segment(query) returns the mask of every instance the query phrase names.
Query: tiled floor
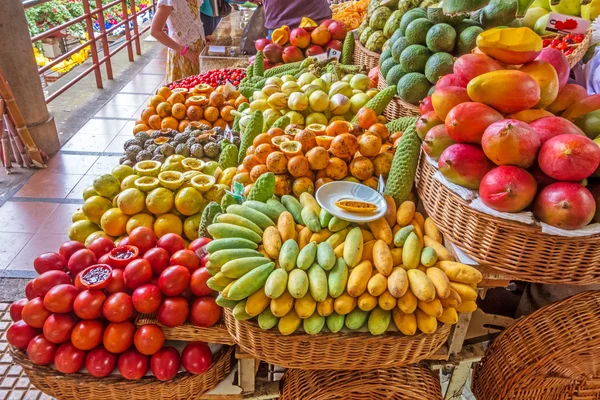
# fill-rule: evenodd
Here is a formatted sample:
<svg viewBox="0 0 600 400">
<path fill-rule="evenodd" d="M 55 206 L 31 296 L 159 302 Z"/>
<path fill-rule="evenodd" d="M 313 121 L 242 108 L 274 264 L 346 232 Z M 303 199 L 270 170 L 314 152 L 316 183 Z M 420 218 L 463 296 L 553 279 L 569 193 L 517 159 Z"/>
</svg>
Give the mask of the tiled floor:
<svg viewBox="0 0 600 400">
<path fill-rule="evenodd" d="M 132 137 L 132 130 L 141 107 L 147 104 L 149 98 L 164 81 L 165 61 L 165 53 L 163 50 L 136 75 L 111 99 L 62 147 L 61 151 L 50 160 L 46 169 L 38 171 L 0 209 L 0 276 L 10 276 L 15 271 L 27 271 L 34 275 L 32 260 L 43 251 L 56 251 L 59 245 L 66 240 L 72 213 L 82 205 L 82 191 L 91 184 L 96 176 L 110 172 L 118 163 L 124 142 Z M 0 385 L 0 400 L 3 400 L 3 387 Z"/>
</svg>

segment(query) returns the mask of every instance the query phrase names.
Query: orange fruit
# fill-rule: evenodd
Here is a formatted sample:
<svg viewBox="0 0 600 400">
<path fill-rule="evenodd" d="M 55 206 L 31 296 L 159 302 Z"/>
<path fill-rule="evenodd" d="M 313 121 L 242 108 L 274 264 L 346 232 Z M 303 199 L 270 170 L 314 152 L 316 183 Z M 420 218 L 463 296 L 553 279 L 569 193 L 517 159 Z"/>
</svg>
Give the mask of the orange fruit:
<svg viewBox="0 0 600 400">
<path fill-rule="evenodd" d="M 148 106 L 153 106 L 151 107 L 157 108 L 160 103 L 165 102 L 165 97 L 164 97 L 160 95 L 154 95 L 150 100 Z"/>
<path fill-rule="evenodd" d="M 375 111 L 367 107 L 362 107 L 357 114 L 356 117 L 358 124 L 362 129 L 367 129 L 377 122 L 377 115 Z"/>
<path fill-rule="evenodd" d="M 157 95 L 161 96 L 165 99 L 169 97 L 172 93 L 170 89 L 168 87 L 164 86 L 157 90 Z"/>
<path fill-rule="evenodd" d="M 389 174 L 391 167 L 393 159 L 393 154 L 387 152 L 383 152 L 375 157 L 372 161 L 374 166 L 374 176 L 377 177 L 381 175 L 385 178 L 387 178 Z"/>
<path fill-rule="evenodd" d="M 306 157 L 312 170 L 322 170 L 326 168 L 329 162 L 330 158 L 328 151 L 323 147 L 318 146 L 313 148 L 306 153 Z"/>
<path fill-rule="evenodd" d="M 389 131 L 385 125 L 381 123 L 376 123 L 369 127 L 368 131 L 377 134 L 382 140 L 386 140 L 390 135 Z"/>
<path fill-rule="evenodd" d="M 192 105 L 187 108 L 186 113 L 187 118 L 192 121 L 199 121 L 203 116 L 203 111 L 201 107 L 194 105 Z"/>
<path fill-rule="evenodd" d="M 333 179 L 332 179 L 328 177 L 322 177 L 324 178 L 317 179 L 317 181 L 315 183 L 315 190 L 319 189 L 321 186 L 327 183 L 333 182 Z"/>
<path fill-rule="evenodd" d="M 330 146 L 332 141 L 333 141 L 333 137 L 331 136 L 316 136 L 316 140 L 317 146 L 320 146 L 326 149 L 329 149 Z"/>
<path fill-rule="evenodd" d="M 201 119 L 197 121 L 199 125 L 205 125 L 211 128 L 213 127 L 212 123 L 205 119 Z"/>
<path fill-rule="evenodd" d="M 230 106 L 226 106 L 222 107 L 220 112 L 221 116 L 225 121 L 230 122 L 234 120 L 234 117 L 231 113 L 234 109 L 235 108 L 229 105 Z"/>
<path fill-rule="evenodd" d="M 274 151 L 274 149 L 271 145 L 266 143 L 262 143 L 255 148 L 254 155 L 257 160 L 262 164 L 266 164 L 267 159 L 270 154 Z"/>
<path fill-rule="evenodd" d="M 145 123 L 147 124 L 149 120 L 149 119 L 152 115 L 156 115 L 157 113 L 155 108 L 151 106 L 148 106 L 142 111 L 141 116 L 141 120 Z"/>
<path fill-rule="evenodd" d="M 175 118 L 179 120 L 181 120 L 185 118 L 186 114 L 186 108 L 184 104 L 180 103 L 177 103 L 172 106 L 171 111 L 171 115 Z"/>
<path fill-rule="evenodd" d="M 341 159 L 333 156 L 330 160 L 328 165 L 325 170 L 328 177 L 334 180 L 340 180 L 346 177 L 348 170 L 347 164 Z"/>
<path fill-rule="evenodd" d="M 307 173 L 303 176 L 309 178 L 310 180 L 314 182 L 316 177 L 316 176 L 315 172 L 309 169 Z"/>
<path fill-rule="evenodd" d="M 254 166 L 256 166 L 260 164 L 253 155 L 248 155 L 243 159 L 242 164 L 248 172 L 252 170 Z"/>
<path fill-rule="evenodd" d="M 210 106 L 204 110 L 204 118 L 210 122 L 215 122 L 219 117 L 219 111 L 216 107 Z"/>
<path fill-rule="evenodd" d="M 178 128 L 179 132 L 183 132 L 189 124 L 191 122 L 187 119 L 182 119 L 184 120 L 180 121 L 179 126 Z"/>
<path fill-rule="evenodd" d="M 377 190 L 378 184 L 378 179 L 375 177 L 373 176 L 361 182 L 363 184 L 373 189 L 373 190 Z"/>
<path fill-rule="evenodd" d="M 179 103 L 184 103 L 185 101 L 185 95 L 181 92 L 174 92 L 167 98 L 167 102 L 171 104 L 172 105 Z"/>
<path fill-rule="evenodd" d="M 144 124 L 136 124 L 133 129 L 133 133 L 134 135 L 140 132 L 144 132 L 150 129 L 150 128 L 148 125 Z"/>
<path fill-rule="evenodd" d="M 344 133 L 335 137 L 332 142 L 329 150 L 331 151 L 334 156 L 341 158 L 348 158 L 353 156 L 358 151 L 359 147 L 357 138 L 353 135 L 348 133 Z"/>
<path fill-rule="evenodd" d="M 244 103 L 249 103 L 249 100 L 245 97 L 242 94 L 235 99 L 234 106 L 236 109 L 239 108 L 240 105 Z"/>
<path fill-rule="evenodd" d="M 286 174 L 275 175 L 275 189 L 274 194 L 278 196 L 282 196 L 291 193 L 292 189 L 292 182 L 290 176 Z"/>
<path fill-rule="evenodd" d="M 262 144 L 271 144 L 271 139 L 268 135 L 267 133 L 262 133 L 258 135 L 257 135 L 253 141 L 253 146 L 257 147 Z"/>
<path fill-rule="evenodd" d="M 265 164 L 260 164 L 255 166 L 254 166 L 250 172 L 250 177 L 252 182 L 255 182 L 262 174 L 270 172 L 269 171 Z"/>
<path fill-rule="evenodd" d="M 376 156 L 380 152 L 382 144 L 382 140 L 377 134 L 365 133 L 359 138 L 358 143 L 359 147 L 359 151 L 363 156 L 368 157 L 372 157 Z"/>
<path fill-rule="evenodd" d="M 266 134 L 271 138 L 284 135 L 285 133 L 281 128 L 273 127 L 269 129 Z"/>
<path fill-rule="evenodd" d="M 302 145 L 300 142 L 294 141 L 285 141 L 280 143 L 279 147 L 280 149 L 286 156 L 291 157 L 298 155 L 302 153 Z"/>
<path fill-rule="evenodd" d="M 162 120 L 161 125 L 161 129 L 169 129 L 178 130 L 179 124 L 179 123 L 175 118 L 171 117 L 166 117 Z"/>
<path fill-rule="evenodd" d="M 228 99 L 235 99 L 241 95 L 239 91 L 238 90 L 234 90 L 229 93 Z"/>
<path fill-rule="evenodd" d="M 349 133 L 353 131 L 354 127 L 350 122 L 337 120 L 329 124 L 326 129 L 326 135 L 329 136 L 336 136 L 343 133 Z"/>
<path fill-rule="evenodd" d="M 392 144 L 386 143 L 382 145 L 380 149 L 380 153 L 387 153 L 394 154 L 394 148 Z"/>
<path fill-rule="evenodd" d="M 166 102 L 162 102 L 156 107 L 156 111 L 158 115 L 162 118 L 166 117 L 171 115 L 172 105 Z"/>
<path fill-rule="evenodd" d="M 402 136 L 402 132 L 396 132 L 392 134 L 391 134 L 389 138 L 389 142 L 392 143 L 394 143 L 398 138 Z"/>
<path fill-rule="evenodd" d="M 254 154 L 254 150 L 255 148 L 252 144 L 251 147 L 250 145 L 246 151 L 246 154 L 248 155 L 252 155 Z"/>
<path fill-rule="evenodd" d="M 222 106 L 225 102 L 227 100 L 223 94 L 217 91 L 213 91 L 210 95 L 209 99 L 212 106 L 218 107 Z"/>
<path fill-rule="evenodd" d="M 351 162 L 349 168 L 351 174 L 355 177 L 360 180 L 365 180 L 369 178 L 373 175 L 374 169 L 373 163 L 368 158 L 363 156 L 359 156 L 354 158 Z"/>
<path fill-rule="evenodd" d="M 300 142 L 302 145 L 302 152 L 306 152 L 316 146 L 316 135 L 310 131 L 305 129 L 300 131 L 295 135 L 294 140 Z"/>
<path fill-rule="evenodd" d="M 326 126 L 321 124 L 311 124 L 307 126 L 306 127 L 305 129 L 311 132 L 316 136 L 321 135 L 325 135 L 326 130 Z"/>
<path fill-rule="evenodd" d="M 149 118 L 148 125 L 153 129 L 161 129 L 161 125 L 162 119 L 158 115 L 154 115 Z"/>
<path fill-rule="evenodd" d="M 321 178 L 328 177 L 327 173 L 325 169 L 317 171 L 315 178 L 317 180 Z"/>
<path fill-rule="evenodd" d="M 213 123 L 213 127 L 219 127 L 225 130 L 228 124 L 228 122 L 221 118 L 219 118 Z"/>
<path fill-rule="evenodd" d="M 305 176 L 309 171 L 310 166 L 307 158 L 302 155 L 298 155 L 289 159 L 287 167 L 289 172 L 292 176 L 297 178 Z"/>
<path fill-rule="evenodd" d="M 300 197 L 301 193 L 307 192 L 310 194 L 314 193 L 315 188 L 313 182 L 310 178 L 306 177 L 302 177 L 297 179 L 293 182 L 292 189 L 293 192 L 296 197 Z"/>
<path fill-rule="evenodd" d="M 272 172 L 276 174 L 281 174 L 287 172 L 287 166 L 288 160 L 282 152 L 274 151 L 267 155 L 266 164 L 268 169 Z"/>
</svg>

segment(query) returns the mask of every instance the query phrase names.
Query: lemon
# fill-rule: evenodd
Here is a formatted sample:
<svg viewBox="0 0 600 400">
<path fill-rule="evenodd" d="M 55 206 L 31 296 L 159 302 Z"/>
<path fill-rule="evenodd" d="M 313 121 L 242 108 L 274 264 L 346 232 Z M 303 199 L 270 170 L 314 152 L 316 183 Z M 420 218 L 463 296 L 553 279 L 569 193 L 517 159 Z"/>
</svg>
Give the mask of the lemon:
<svg viewBox="0 0 600 400">
<path fill-rule="evenodd" d="M 134 215 L 139 213 L 143 211 L 145 207 L 145 197 L 143 192 L 136 188 L 130 188 L 123 191 L 124 192 L 119 193 L 117 201 L 118 208 L 125 214 L 130 215 Z"/>
<path fill-rule="evenodd" d="M 175 208 L 182 214 L 186 216 L 190 216 L 198 213 L 201 209 L 204 203 L 202 194 L 198 192 L 195 188 L 191 187 L 187 187 L 182 189 L 178 191 L 175 197 Z"/>
<path fill-rule="evenodd" d="M 117 237 L 126 233 L 126 225 L 129 217 L 125 214 L 118 208 L 112 208 L 105 212 L 102 216 L 100 223 L 102 230 L 108 234 L 108 235 Z"/>
<path fill-rule="evenodd" d="M 70 240 L 74 240 L 83 243 L 90 234 L 99 230 L 99 226 L 87 220 L 79 220 L 81 221 L 74 222 L 69 228 L 68 232 L 68 236 Z"/>
<path fill-rule="evenodd" d="M 181 219 L 177 216 L 173 214 L 164 214 L 157 217 L 154 223 L 154 230 L 157 237 L 159 238 L 168 233 L 174 233 L 178 235 L 182 235 L 183 225 Z"/>
<path fill-rule="evenodd" d="M 111 198 L 118 194 L 120 190 L 120 184 L 119 180 L 112 175 L 107 174 L 96 177 L 94 180 L 93 186 L 96 191 L 99 195 L 107 198 Z"/>
<path fill-rule="evenodd" d="M 85 200 L 81 210 L 88 220 L 99 225 L 102 215 L 112 207 L 111 201 L 103 197 L 99 196 L 93 196 Z"/>
<path fill-rule="evenodd" d="M 71 219 L 73 223 L 77 221 L 83 220 L 87 220 L 87 218 L 83 212 L 83 211 L 79 209 L 75 212 L 73 214 Z"/>
<path fill-rule="evenodd" d="M 146 198 L 146 206 L 151 213 L 157 215 L 163 214 L 169 212 L 173 208 L 174 202 L 174 197 L 172 192 L 164 188 L 156 188 L 149 193 Z"/>
<path fill-rule="evenodd" d="M 91 197 L 93 196 L 97 196 L 98 194 L 94 188 L 93 186 L 89 186 L 83 190 L 83 199 L 86 200 Z"/>
<path fill-rule="evenodd" d="M 129 175 L 122 180 L 121 183 L 121 189 L 122 191 L 129 188 L 136 188 L 134 181 L 139 178 L 139 175 L 133 174 Z"/>
<path fill-rule="evenodd" d="M 183 226 L 183 231 L 185 236 L 190 240 L 194 240 L 198 238 L 198 232 L 199 226 L 201 222 L 202 217 L 202 213 L 198 213 L 185 219 Z"/>
<path fill-rule="evenodd" d="M 130 234 L 132 230 L 138 227 L 143 226 L 148 228 L 153 229 L 154 219 L 152 215 L 145 213 L 140 213 L 130 217 L 127 223 L 126 228 L 127 234 Z"/>
<path fill-rule="evenodd" d="M 111 170 L 111 174 L 121 182 L 128 176 L 135 174 L 134 169 L 131 167 L 127 165 L 118 165 Z"/>
</svg>

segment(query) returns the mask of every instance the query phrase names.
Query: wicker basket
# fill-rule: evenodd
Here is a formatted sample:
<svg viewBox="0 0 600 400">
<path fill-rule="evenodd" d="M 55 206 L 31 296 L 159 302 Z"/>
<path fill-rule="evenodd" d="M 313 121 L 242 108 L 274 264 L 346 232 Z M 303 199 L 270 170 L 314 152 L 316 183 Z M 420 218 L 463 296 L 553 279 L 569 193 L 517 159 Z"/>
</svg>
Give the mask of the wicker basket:
<svg viewBox="0 0 600 400">
<path fill-rule="evenodd" d="M 359 40 L 355 40 L 355 44 L 353 56 L 353 64 L 363 66 L 368 70 L 378 66 L 379 62 L 380 54 L 368 50 L 361 44 Z"/>
<path fill-rule="evenodd" d="M 397 95 L 393 98 L 385 109 L 383 113 L 387 120 L 391 121 L 398 118 L 409 116 L 420 116 L 420 112 L 419 107 L 406 102 L 399 98 Z M 378 89 L 381 90 L 385 89 L 387 87 L 387 83 L 381 72 L 378 72 Z"/>
<path fill-rule="evenodd" d="M 282 379 L 283 384 L 281 400 L 376 400 L 387 400 L 391 399 L 406 400 L 441 400 L 442 396 L 439 376 L 422 364 L 417 364 L 399 368 L 387 369 L 376 369 L 368 371 L 314 371 L 294 369 L 288 370 Z"/>
<path fill-rule="evenodd" d="M 310 370 L 366 370 L 400 366 L 416 363 L 431 356 L 447 341 L 451 326 L 444 324 L 432 335 L 420 334 L 413 336 L 405 336 L 398 332 L 391 332 L 381 336 L 374 336 L 367 332 L 343 333 L 325 333 L 314 335 L 299 333 L 286 336 L 282 335 L 275 329 L 263 331 L 255 321 L 239 321 L 234 318 L 230 310 L 225 309 L 225 322 L 230 333 L 240 347 L 246 352 L 263 361 L 288 368 L 298 368 Z"/>
<path fill-rule="evenodd" d="M 500 334 L 490 347 L 481 363 L 474 371 L 472 387 L 477 400 L 543 400 L 600 399 L 600 291 L 586 291 L 564 300 L 544 307 L 517 322 Z"/>
<path fill-rule="evenodd" d="M 113 376 L 97 378 L 90 375 L 81 373 L 65 375 L 47 366 L 40 366 L 32 364 L 24 352 L 11 347 L 10 352 L 15 362 L 21 366 L 34 386 L 48 395 L 60 399 L 86 400 L 107 399 L 140 400 L 171 399 L 176 400 L 196 398 L 200 395 L 213 389 L 231 372 L 234 347 L 226 347 L 213 358 L 213 363 L 206 373 L 199 375 L 180 373 L 173 380 L 162 382 L 152 376 L 148 376 L 136 381 L 129 381 L 119 377 Z"/>
<path fill-rule="evenodd" d="M 586 33 L 583 41 L 578 45 L 577 45 L 572 53 L 566 56 L 570 66 L 572 68 L 584 57 L 591 44 L 592 36 L 592 31 L 590 28 Z M 552 39 L 557 37 L 560 35 L 553 35 L 549 36 L 544 36 L 543 39 Z"/>
<path fill-rule="evenodd" d="M 235 344 L 234 340 L 229 334 L 225 325 L 222 321 L 212 327 L 208 328 L 199 327 L 189 324 L 172 328 L 164 326 L 158 322 L 156 314 L 140 314 L 137 318 L 135 323 L 138 326 L 149 324 L 155 324 L 161 327 L 167 340 L 192 341 L 200 341 L 210 343 L 214 343 L 227 345 L 231 345 Z"/>
<path fill-rule="evenodd" d="M 540 227 L 494 217 L 471 208 L 468 203 L 434 178 L 435 169 L 422 153 L 417 180 L 417 191 L 426 211 L 446 237 L 465 252 L 470 257 L 479 263 L 498 270 L 519 280 L 552 284 L 584 285 L 600 282 L 600 234 L 586 237 L 571 238 L 544 234 Z"/>
</svg>

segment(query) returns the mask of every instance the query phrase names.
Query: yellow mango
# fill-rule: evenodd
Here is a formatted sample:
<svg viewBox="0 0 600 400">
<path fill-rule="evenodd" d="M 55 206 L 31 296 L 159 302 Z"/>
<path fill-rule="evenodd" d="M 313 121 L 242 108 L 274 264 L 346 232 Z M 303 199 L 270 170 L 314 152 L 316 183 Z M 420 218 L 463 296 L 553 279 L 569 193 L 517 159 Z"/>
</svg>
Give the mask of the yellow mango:
<svg viewBox="0 0 600 400">
<path fill-rule="evenodd" d="M 377 305 L 378 303 L 378 298 L 374 296 L 367 292 L 366 292 L 359 296 L 358 301 L 357 303 L 359 308 L 364 311 L 370 311 L 374 309 Z"/>
<path fill-rule="evenodd" d="M 430 247 L 434 249 L 437 255 L 439 261 L 454 261 L 455 259 L 453 255 L 441 244 L 433 238 L 425 234 L 424 238 L 424 244 L 426 247 Z"/>
<path fill-rule="evenodd" d="M 422 311 L 428 315 L 433 317 L 438 318 L 442 315 L 443 311 L 443 307 L 439 299 L 436 298 L 430 302 L 418 301 L 418 308 Z"/>
<path fill-rule="evenodd" d="M 282 245 L 282 239 L 277 228 L 273 226 L 270 226 L 265 229 L 263 236 L 263 245 L 265 250 L 271 259 L 278 259 L 280 250 Z"/>
<path fill-rule="evenodd" d="M 387 288 L 391 295 L 396 298 L 400 298 L 405 295 L 409 288 L 408 276 L 406 271 L 400 267 L 395 267 L 390 275 L 387 280 Z"/>
<path fill-rule="evenodd" d="M 401 227 L 408 225 L 413 219 L 415 214 L 416 208 L 415 203 L 411 201 L 404 201 L 400 206 L 397 211 L 396 220 L 397 224 Z"/>
<path fill-rule="evenodd" d="M 369 280 L 367 286 L 367 290 L 370 295 L 375 297 L 379 296 L 384 293 L 387 287 L 387 277 L 376 271 L 373 276 Z"/>
<path fill-rule="evenodd" d="M 417 298 L 422 301 L 432 301 L 435 297 L 436 293 L 435 288 L 432 282 L 425 273 L 417 269 L 411 269 L 407 271 L 410 289 Z"/>
<path fill-rule="evenodd" d="M 304 319 L 310 317 L 314 312 L 317 306 L 316 302 L 311 295 L 309 291 L 301 298 L 296 300 L 294 305 L 294 309 L 299 318 Z"/>
<path fill-rule="evenodd" d="M 277 228 L 281 237 L 281 241 L 284 242 L 290 239 L 297 240 L 298 233 L 296 230 L 296 226 L 295 222 L 291 213 L 286 211 L 281 213 L 278 220 Z"/>
<path fill-rule="evenodd" d="M 373 247 L 373 263 L 376 269 L 384 276 L 389 276 L 392 270 L 393 266 L 393 259 L 390 248 L 388 246 L 383 240 L 377 240 Z"/>
<path fill-rule="evenodd" d="M 401 265 L 402 263 L 402 248 L 393 248 L 395 249 L 391 249 L 391 253 L 393 262 L 393 267 L 396 267 Z"/>
<path fill-rule="evenodd" d="M 439 321 L 443 323 L 452 325 L 457 323 L 458 321 L 458 315 L 456 309 L 452 308 L 444 308 L 442 314 L 437 318 L 438 320 Z"/>
<path fill-rule="evenodd" d="M 333 312 L 333 308 L 334 300 L 332 297 L 328 296 L 325 300 L 317 303 L 317 310 L 318 314 L 324 317 L 328 316 Z"/>
<path fill-rule="evenodd" d="M 441 244 L 443 244 L 443 237 L 432 219 L 428 217 L 429 218 L 425 219 L 424 226 L 424 235 L 428 236 L 437 242 Z"/>
<path fill-rule="evenodd" d="M 463 283 L 468 284 L 476 284 L 482 281 L 483 278 L 481 272 L 473 267 L 460 263 L 452 261 L 438 261 L 435 266 L 444 272 L 448 277 L 451 281 Z"/>
<path fill-rule="evenodd" d="M 341 296 L 337 297 L 334 301 L 334 310 L 337 314 L 342 315 L 346 315 L 352 311 L 357 305 L 357 298 L 351 296 L 345 291 Z"/>
<path fill-rule="evenodd" d="M 403 312 L 407 314 L 413 313 L 416 309 L 418 304 L 418 300 L 412 292 L 412 291 L 408 290 L 403 296 L 397 299 L 397 307 Z"/>
<path fill-rule="evenodd" d="M 321 230 L 321 231 L 317 233 L 313 233 L 310 238 L 309 241 L 310 242 L 320 243 L 327 240 L 327 239 L 333 235 L 333 232 L 329 231 L 330 230 L 326 228 Z"/>
<path fill-rule="evenodd" d="M 274 316 L 278 317 L 282 317 L 289 313 L 293 309 L 294 305 L 294 299 L 288 291 L 286 290 L 281 296 L 276 299 L 272 299 L 270 305 L 270 309 Z"/>
<path fill-rule="evenodd" d="M 469 301 L 475 301 L 477 298 L 477 293 L 475 289 L 470 286 L 466 284 L 451 281 L 450 284 L 451 288 L 457 292 L 461 298 L 462 302 Z"/>
<path fill-rule="evenodd" d="M 278 328 L 279 332 L 283 335 L 289 335 L 295 332 L 299 327 L 302 322 L 302 318 L 301 320 L 293 309 L 284 316 L 279 320 L 278 324 Z"/>
<path fill-rule="evenodd" d="M 460 296 L 456 291 L 451 288 L 450 287 L 449 296 L 446 298 L 440 298 L 440 302 L 442 303 L 443 307 L 450 308 L 455 308 L 459 306 L 462 302 L 462 300 Z"/>
<path fill-rule="evenodd" d="M 374 246 L 377 241 L 378 240 L 374 240 L 364 243 L 362 257 L 361 261 L 368 261 L 373 262 L 373 250 Z"/>
<path fill-rule="evenodd" d="M 313 233 L 312 232 L 308 227 L 305 227 L 299 232 L 297 240 L 298 240 L 299 249 L 302 250 L 310 241 L 310 239 Z"/>
<path fill-rule="evenodd" d="M 417 321 L 415 315 L 412 313 L 405 313 L 395 308 L 392 312 L 392 317 L 395 324 L 399 331 L 403 333 L 404 335 L 411 336 L 415 334 L 417 329 Z"/>
<path fill-rule="evenodd" d="M 361 229 L 361 230 L 363 237 L 363 242 L 367 242 L 376 239 L 374 235 L 370 231 L 365 229 Z"/>
<path fill-rule="evenodd" d="M 385 218 L 382 217 L 374 221 L 369 222 L 369 227 L 374 237 L 385 242 L 388 245 L 392 243 L 393 239 L 393 234 L 389 224 L 388 223 Z"/>
<path fill-rule="evenodd" d="M 478 309 L 476 302 L 474 301 L 463 301 L 460 305 L 456 307 L 456 311 L 463 313 L 468 313 L 473 312 Z"/>
<path fill-rule="evenodd" d="M 247 314 L 253 317 L 258 315 L 265 309 L 269 306 L 271 299 L 267 297 L 265 293 L 264 288 L 261 289 L 249 296 L 246 301 L 245 310 Z"/>
<path fill-rule="evenodd" d="M 416 309 L 415 313 L 417 324 L 418 329 L 422 332 L 426 334 L 430 334 L 434 333 L 437 329 L 437 319 L 434 317 L 428 315 L 420 309 Z"/>
<path fill-rule="evenodd" d="M 436 290 L 437 297 L 444 299 L 450 296 L 451 290 L 450 286 L 450 282 L 446 274 L 440 269 L 435 267 L 427 268 L 426 274 L 432 282 Z"/>
<path fill-rule="evenodd" d="M 378 305 L 384 310 L 390 310 L 394 309 L 395 306 L 396 308 L 397 301 L 395 297 L 391 295 L 389 291 L 386 290 L 383 294 L 378 297 Z"/>
<path fill-rule="evenodd" d="M 348 279 L 347 290 L 348 294 L 353 297 L 357 297 L 366 291 L 369 280 L 373 271 L 371 262 L 367 261 L 362 261 L 355 267 L 351 271 Z"/>
<path fill-rule="evenodd" d="M 385 213 L 384 217 L 388 223 L 390 227 L 393 227 L 396 223 L 396 218 L 397 210 L 396 205 L 394 199 L 390 196 L 386 194 L 385 196 L 384 194 L 384 199 L 387 205 L 386 213 Z"/>
<path fill-rule="evenodd" d="M 337 258 L 342 258 L 345 246 L 345 242 L 343 242 L 336 247 L 335 246 L 334 252 Z"/>
</svg>

